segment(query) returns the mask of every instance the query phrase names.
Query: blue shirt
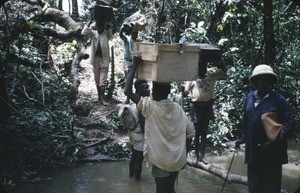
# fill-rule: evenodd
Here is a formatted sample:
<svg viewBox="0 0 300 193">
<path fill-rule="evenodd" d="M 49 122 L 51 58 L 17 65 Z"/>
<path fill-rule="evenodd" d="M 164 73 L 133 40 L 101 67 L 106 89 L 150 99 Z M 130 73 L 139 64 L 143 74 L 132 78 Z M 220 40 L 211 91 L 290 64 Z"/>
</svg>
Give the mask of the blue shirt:
<svg viewBox="0 0 300 193">
<path fill-rule="evenodd" d="M 287 142 L 286 137 L 291 135 L 294 131 L 295 127 L 295 121 L 293 113 L 285 98 L 280 94 L 272 91 L 265 97 L 261 99 L 257 100 L 256 91 L 253 91 L 247 95 L 244 108 L 244 136 L 246 147 L 245 163 L 260 163 L 264 162 L 271 163 L 283 164 L 288 162 L 287 153 Z M 271 145 L 277 144 L 271 152 L 262 151 L 258 144 L 263 144 L 269 141 L 268 140 L 261 120 L 261 115 L 267 112 L 276 112 L 279 118 L 279 122 L 284 125 L 279 136 L 283 139 L 278 142 L 273 142 L 275 143 Z M 259 101 L 259 104 L 255 105 L 257 101 Z"/>
<path fill-rule="evenodd" d="M 124 59 L 128 61 L 132 61 L 132 55 L 131 53 L 133 41 L 130 37 L 126 37 L 125 35 L 126 41 L 124 41 Z"/>
</svg>

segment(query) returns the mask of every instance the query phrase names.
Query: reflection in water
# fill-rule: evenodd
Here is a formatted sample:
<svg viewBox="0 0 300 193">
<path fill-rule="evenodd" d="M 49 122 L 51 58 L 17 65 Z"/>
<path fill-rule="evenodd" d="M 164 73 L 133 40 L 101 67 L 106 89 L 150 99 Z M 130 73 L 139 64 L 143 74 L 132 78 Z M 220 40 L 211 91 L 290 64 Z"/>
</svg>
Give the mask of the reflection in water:
<svg viewBox="0 0 300 193">
<path fill-rule="evenodd" d="M 51 176 L 52 180 L 33 184 L 18 184 L 17 188 L 10 192 L 17 193 L 155 193 L 155 183 L 150 173 L 151 169 L 146 167 L 144 162 L 141 181 L 137 181 L 132 178 L 129 178 L 128 167 L 128 161 L 123 161 L 121 162 L 108 162 L 82 165 L 75 168 L 58 171 L 54 171 L 46 176 L 47 177 Z M 178 179 L 176 193 L 220 193 L 222 188 L 223 182 L 222 180 L 204 171 L 188 166 L 180 172 Z M 283 188 L 291 192 L 297 189 L 300 184 L 300 166 L 295 165 L 295 162 L 299 160 L 300 154 L 299 150 L 300 144 L 295 144 L 289 151 L 290 163 L 283 166 Z M 246 175 L 246 166 L 243 162 L 244 158 L 244 152 L 240 151 L 234 160 L 231 170 L 232 173 L 243 175 Z M 221 156 L 208 155 L 208 160 L 216 166 L 227 170 L 232 154 L 230 151 L 227 155 Z M 233 184 L 227 184 L 223 193 L 247 193 L 247 187 L 243 185 Z"/>
<path fill-rule="evenodd" d="M 122 162 L 108 162 L 89 165 L 84 165 L 71 169 L 56 172 L 52 177 L 51 181 L 41 183 L 25 185 L 14 193 L 91 193 L 155 193 L 155 184 L 154 180 L 150 174 L 151 169 L 143 165 L 142 177 L 141 181 L 137 181 L 132 178 L 129 178 L 128 169 L 128 161 Z M 208 173 L 198 169 L 194 169 L 193 167 L 188 166 L 180 172 L 178 179 L 176 192 L 181 193 L 194 193 L 205 192 L 209 193 L 220 192 L 222 187 L 223 182 L 219 179 Z M 224 192 L 231 192 L 242 193 L 247 192 L 246 186 L 229 184 Z"/>
</svg>

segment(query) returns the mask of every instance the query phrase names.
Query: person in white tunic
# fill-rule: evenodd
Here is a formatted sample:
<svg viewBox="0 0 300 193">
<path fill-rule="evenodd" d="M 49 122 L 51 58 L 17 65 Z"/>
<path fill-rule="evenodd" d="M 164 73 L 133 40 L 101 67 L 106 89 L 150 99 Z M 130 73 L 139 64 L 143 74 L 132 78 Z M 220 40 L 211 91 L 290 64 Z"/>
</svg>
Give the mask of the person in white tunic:
<svg viewBox="0 0 300 193">
<path fill-rule="evenodd" d="M 192 138 L 194 134 L 194 126 L 185 113 L 180 105 L 168 99 L 171 87 L 170 83 L 163 83 L 153 82 L 152 93 L 152 100 L 148 97 L 142 97 L 138 94 L 132 92 L 132 84 L 135 72 L 140 61 L 138 57 L 134 57 L 132 66 L 126 81 L 124 93 L 133 101 L 138 104 L 137 109 L 145 118 L 145 133 L 144 154 L 144 158 L 148 163 L 152 165 L 152 175 L 155 179 L 156 185 L 156 193 L 175 193 L 175 183 L 179 171 L 186 165 L 187 149 L 187 140 Z"/>
</svg>

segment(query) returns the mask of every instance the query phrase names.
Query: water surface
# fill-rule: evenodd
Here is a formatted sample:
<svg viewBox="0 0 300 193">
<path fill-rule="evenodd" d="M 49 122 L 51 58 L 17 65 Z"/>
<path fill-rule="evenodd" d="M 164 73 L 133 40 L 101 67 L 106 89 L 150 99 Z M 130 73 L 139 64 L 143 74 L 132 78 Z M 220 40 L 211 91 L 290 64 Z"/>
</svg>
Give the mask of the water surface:
<svg viewBox="0 0 300 193">
<path fill-rule="evenodd" d="M 18 183 L 16 187 L 10 192 L 17 193 L 155 193 L 155 182 L 151 175 L 151 170 L 144 162 L 141 181 L 137 181 L 132 178 L 129 178 L 128 167 L 129 161 L 121 161 L 119 162 L 106 162 L 90 164 L 86 164 L 73 168 L 52 171 L 45 176 L 45 178 L 49 177 L 52 179 L 36 183 Z M 186 168 L 180 171 L 176 187 L 176 193 L 220 193 L 224 182 L 219 178 L 209 173 L 199 169 L 196 169 L 190 166 L 186 166 Z M 289 163 L 283 166 L 283 177 L 282 188 L 290 192 L 295 191 L 300 185 L 300 165 L 295 164 L 300 158 L 300 144 L 292 143 L 289 147 Z M 207 159 L 217 167 L 227 170 L 232 156 L 232 152 L 228 152 L 227 154 L 221 156 L 215 155 L 208 155 Z M 246 175 L 246 166 L 244 163 L 244 153 L 241 149 L 233 161 L 231 172 L 237 174 Z M 226 184 L 225 189 L 222 193 L 247 193 L 247 186 L 236 184 Z"/>
</svg>

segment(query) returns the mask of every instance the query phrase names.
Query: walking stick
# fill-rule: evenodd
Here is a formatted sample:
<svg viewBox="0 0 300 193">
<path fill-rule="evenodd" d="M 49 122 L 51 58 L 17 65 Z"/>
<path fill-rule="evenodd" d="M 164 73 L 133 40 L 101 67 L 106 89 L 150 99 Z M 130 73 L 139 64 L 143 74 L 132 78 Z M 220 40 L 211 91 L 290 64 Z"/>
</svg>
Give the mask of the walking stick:
<svg viewBox="0 0 300 193">
<path fill-rule="evenodd" d="M 233 161 L 235 156 L 237 152 L 237 150 L 236 149 L 232 149 L 229 151 L 233 151 L 233 155 L 228 169 L 224 182 L 222 188 L 221 193 L 223 193 L 223 191 L 227 182 L 228 177 Z"/>
</svg>

